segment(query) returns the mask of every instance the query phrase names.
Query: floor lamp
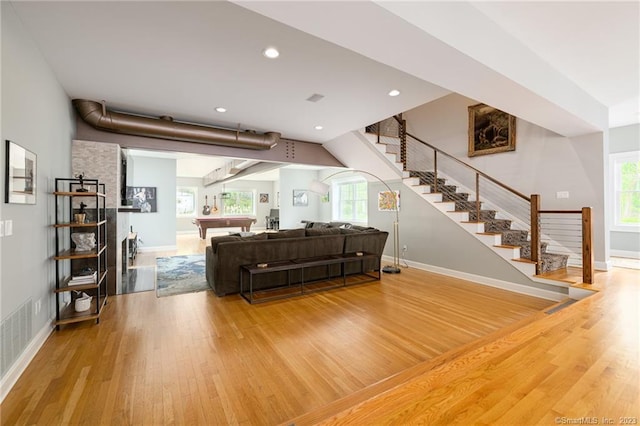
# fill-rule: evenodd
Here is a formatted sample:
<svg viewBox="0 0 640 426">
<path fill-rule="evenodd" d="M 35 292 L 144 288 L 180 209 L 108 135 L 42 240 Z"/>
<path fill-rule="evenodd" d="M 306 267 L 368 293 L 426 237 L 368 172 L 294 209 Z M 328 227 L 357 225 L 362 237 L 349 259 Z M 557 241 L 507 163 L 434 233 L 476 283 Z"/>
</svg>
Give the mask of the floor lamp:
<svg viewBox="0 0 640 426">
<path fill-rule="evenodd" d="M 320 181 L 316 180 L 312 181 L 309 188 L 310 191 L 323 195 L 328 194 L 330 187 L 325 181 L 339 174 L 352 172 L 365 174 L 374 178 L 385 186 L 392 195 L 393 197 L 393 208 L 395 215 L 395 219 L 393 223 L 393 227 L 394 261 L 393 265 L 387 265 L 382 268 L 382 271 L 386 273 L 400 273 L 399 258 L 398 252 L 399 246 L 399 238 L 398 225 L 399 221 L 398 206 L 398 201 L 395 193 L 389 186 L 389 185 L 377 176 L 371 173 L 361 170 L 344 170 L 332 174 L 324 178 Z"/>
</svg>

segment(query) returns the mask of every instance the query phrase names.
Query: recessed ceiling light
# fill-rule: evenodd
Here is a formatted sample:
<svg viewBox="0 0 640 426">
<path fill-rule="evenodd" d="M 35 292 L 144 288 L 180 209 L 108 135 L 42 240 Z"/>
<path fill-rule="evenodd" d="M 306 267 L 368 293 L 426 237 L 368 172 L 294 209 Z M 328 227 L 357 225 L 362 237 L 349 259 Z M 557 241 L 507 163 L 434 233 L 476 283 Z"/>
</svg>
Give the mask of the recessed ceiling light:
<svg viewBox="0 0 640 426">
<path fill-rule="evenodd" d="M 227 109 L 223 107 L 216 107 L 215 110 L 216 112 L 223 113 L 227 111 Z"/>
<path fill-rule="evenodd" d="M 399 95 L 401 91 L 394 89 L 388 92 L 388 94 L 389 96 L 394 97 Z"/>
<path fill-rule="evenodd" d="M 313 128 L 316 130 L 322 130 L 323 128 L 323 126 L 319 125 L 317 125 Z"/>
<path fill-rule="evenodd" d="M 268 47 L 263 51 L 263 55 L 268 58 L 273 59 L 277 58 L 279 56 L 279 52 L 276 48 L 272 47 Z"/>
</svg>

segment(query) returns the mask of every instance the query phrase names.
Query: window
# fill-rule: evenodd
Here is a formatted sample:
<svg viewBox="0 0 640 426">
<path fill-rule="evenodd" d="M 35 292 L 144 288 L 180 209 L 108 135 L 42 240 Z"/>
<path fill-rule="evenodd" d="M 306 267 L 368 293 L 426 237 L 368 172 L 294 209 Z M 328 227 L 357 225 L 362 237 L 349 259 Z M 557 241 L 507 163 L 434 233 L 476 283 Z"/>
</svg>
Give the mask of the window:
<svg viewBox="0 0 640 426">
<path fill-rule="evenodd" d="M 222 198 L 223 208 L 222 215 L 255 215 L 255 190 L 230 190 L 224 192 Z"/>
<path fill-rule="evenodd" d="M 621 230 L 632 230 L 637 231 L 640 226 L 640 151 L 636 151 L 611 155 L 611 166 L 614 200 L 614 228 Z"/>
<path fill-rule="evenodd" d="M 176 202 L 176 212 L 177 216 L 196 216 L 197 204 L 197 187 L 177 187 Z"/>
<path fill-rule="evenodd" d="M 333 188 L 333 194 L 335 194 L 334 213 L 335 219 L 339 221 L 363 223 L 367 223 L 367 181 L 361 178 L 335 182 Z"/>
</svg>

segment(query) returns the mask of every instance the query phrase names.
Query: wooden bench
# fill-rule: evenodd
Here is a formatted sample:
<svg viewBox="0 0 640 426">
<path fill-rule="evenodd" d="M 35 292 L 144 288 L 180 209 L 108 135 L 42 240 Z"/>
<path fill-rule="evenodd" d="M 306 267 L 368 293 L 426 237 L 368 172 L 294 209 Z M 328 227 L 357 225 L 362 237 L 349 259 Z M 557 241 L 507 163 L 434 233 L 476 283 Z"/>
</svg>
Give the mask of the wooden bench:
<svg viewBox="0 0 640 426">
<path fill-rule="evenodd" d="M 268 263 L 244 265 L 240 267 L 240 295 L 251 304 L 273 300 L 292 297 L 314 292 L 332 289 L 349 285 L 380 280 L 380 259 L 376 254 L 365 252 L 357 252 L 343 254 L 272 262 Z M 277 272 L 287 272 L 287 282 L 267 288 L 254 289 L 253 280 L 255 275 L 272 273 Z M 319 266 L 327 266 L 327 278 L 305 281 L 305 269 Z M 361 269 L 359 273 L 347 275 L 345 265 L 353 262 L 360 262 Z M 378 274 L 373 274 L 369 271 L 364 271 L 364 264 L 365 260 L 376 260 L 377 267 L 373 272 Z M 296 283 L 291 283 L 291 271 L 300 270 L 300 281 Z M 332 275 L 329 268 L 333 265 L 340 265 L 340 275 Z M 362 279 L 348 280 L 352 276 L 371 278 L 364 281 Z M 248 275 L 248 282 L 246 288 L 243 279 Z"/>
</svg>

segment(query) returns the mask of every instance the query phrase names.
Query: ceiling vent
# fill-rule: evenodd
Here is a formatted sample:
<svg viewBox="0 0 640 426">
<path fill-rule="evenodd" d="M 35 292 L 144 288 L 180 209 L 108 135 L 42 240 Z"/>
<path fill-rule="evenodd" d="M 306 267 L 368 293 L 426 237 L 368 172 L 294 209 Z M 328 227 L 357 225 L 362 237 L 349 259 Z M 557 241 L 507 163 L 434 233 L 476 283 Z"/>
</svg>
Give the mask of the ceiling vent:
<svg viewBox="0 0 640 426">
<path fill-rule="evenodd" d="M 207 144 L 259 150 L 266 150 L 276 146 L 282 134 L 275 132 L 268 132 L 261 135 L 254 132 L 247 132 L 222 129 L 187 123 L 176 122 L 170 117 L 153 118 L 110 111 L 107 111 L 105 104 L 83 99 L 74 99 L 72 102 L 81 118 L 96 129 L 124 134 Z"/>
</svg>

